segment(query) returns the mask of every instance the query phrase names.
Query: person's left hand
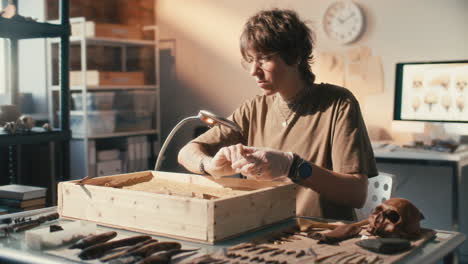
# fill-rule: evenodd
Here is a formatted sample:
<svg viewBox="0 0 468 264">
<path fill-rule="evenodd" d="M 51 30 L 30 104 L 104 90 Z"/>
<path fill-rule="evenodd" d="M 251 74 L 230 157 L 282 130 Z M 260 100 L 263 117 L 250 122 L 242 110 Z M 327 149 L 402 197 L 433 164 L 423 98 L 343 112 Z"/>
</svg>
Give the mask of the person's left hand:
<svg viewBox="0 0 468 264">
<path fill-rule="evenodd" d="M 287 176 L 294 157 L 293 152 L 283 152 L 266 148 L 260 148 L 243 146 L 243 158 L 233 163 L 232 168 L 236 170 L 237 173 L 241 173 L 248 178 L 252 178 L 258 180 L 273 180 L 282 177 Z"/>
</svg>

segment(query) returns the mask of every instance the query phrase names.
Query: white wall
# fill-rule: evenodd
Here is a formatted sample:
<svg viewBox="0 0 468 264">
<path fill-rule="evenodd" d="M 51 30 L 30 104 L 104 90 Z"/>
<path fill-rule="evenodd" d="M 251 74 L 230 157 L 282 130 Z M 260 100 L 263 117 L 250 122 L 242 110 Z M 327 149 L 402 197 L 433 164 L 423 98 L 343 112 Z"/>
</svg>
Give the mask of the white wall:
<svg viewBox="0 0 468 264">
<path fill-rule="evenodd" d="M 194 1 L 172 0 L 157 0 L 158 10 L 157 15 L 162 38 L 174 38 L 177 42 L 176 64 L 179 83 L 178 87 L 162 87 L 162 89 L 177 89 L 187 98 L 163 99 L 162 107 L 172 108 L 183 116 L 196 112 L 199 108 L 206 108 L 224 115 L 230 114 L 241 102 L 259 92 L 254 82 L 240 66 L 240 56 L 238 46 L 238 38 L 245 20 L 260 9 L 274 7 L 283 7 L 295 9 L 303 19 L 312 20 L 317 37 L 317 51 L 331 50 L 340 52 L 359 45 L 366 45 L 372 49 L 373 55 L 381 56 L 384 70 L 384 93 L 367 97 L 360 102 L 368 128 L 383 128 L 397 140 L 404 141 L 412 139 L 411 134 L 392 131 L 392 120 L 395 66 L 396 62 L 448 60 L 468 59 L 468 36 L 466 27 L 468 26 L 468 0 L 354 0 L 365 10 L 367 17 L 367 31 L 358 42 L 345 46 L 334 43 L 325 36 L 320 23 L 321 16 L 326 8 L 333 0 L 298 0 L 294 1 L 266 0 L 249 1 L 245 0 L 204 0 Z M 171 121 L 162 118 L 163 128 Z"/>
</svg>

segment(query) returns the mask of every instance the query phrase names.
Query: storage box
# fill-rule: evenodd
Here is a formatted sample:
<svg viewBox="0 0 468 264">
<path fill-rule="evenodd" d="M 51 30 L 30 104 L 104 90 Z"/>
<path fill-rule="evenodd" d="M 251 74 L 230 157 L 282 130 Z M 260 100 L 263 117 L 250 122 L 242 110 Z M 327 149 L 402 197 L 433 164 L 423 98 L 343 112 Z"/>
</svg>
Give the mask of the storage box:
<svg viewBox="0 0 468 264">
<path fill-rule="evenodd" d="M 102 150 L 96 151 L 96 156 L 98 161 L 107 161 L 116 160 L 120 158 L 121 153 L 119 149 L 111 149 L 107 150 Z"/>
<path fill-rule="evenodd" d="M 144 74 L 141 72 L 103 72 L 91 70 L 86 72 L 86 85 L 116 85 L 120 86 L 131 85 L 144 85 Z M 83 85 L 82 78 L 83 71 L 70 71 L 70 85 Z"/>
<path fill-rule="evenodd" d="M 116 111 L 87 111 L 87 127 L 88 135 L 93 135 L 100 134 L 111 133 L 115 131 L 116 117 Z M 80 134 L 84 134 L 84 115 L 82 111 L 70 111 L 70 127 L 73 133 Z"/>
<path fill-rule="evenodd" d="M 110 161 L 103 161 L 97 162 L 97 176 L 105 176 L 118 174 L 122 173 L 122 161 L 120 160 L 112 160 Z"/>
<path fill-rule="evenodd" d="M 116 131 L 118 132 L 135 131 L 148 130 L 152 129 L 153 119 L 154 112 L 138 111 L 118 111 L 116 119 Z"/>
<path fill-rule="evenodd" d="M 156 91 L 117 91 L 115 99 L 115 109 L 121 110 L 132 111 L 136 111 L 153 112 L 155 108 L 156 102 Z"/>
<path fill-rule="evenodd" d="M 117 46 L 109 46 L 97 44 L 87 44 L 85 57 L 87 70 L 96 70 L 108 72 L 116 72 L 121 71 L 123 62 L 122 57 L 122 52 L 121 47 Z M 81 70 L 81 62 L 82 64 L 81 55 L 81 45 L 70 45 L 70 71 L 77 71 Z M 141 71 L 145 68 L 136 69 L 134 70 L 127 67 L 127 71 Z M 54 46 L 54 53 L 58 53 L 58 46 Z M 58 61 L 54 61 L 54 65 L 58 65 Z M 58 57 L 53 58 L 58 60 Z M 151 57 L 147 59 L 155 58 Z"/>
<path fill-rule="evenodd" d="M 87 92 L 87 109 L 95 111 L 96 110 L 112 110 L 113 108 L 114 97 L 115 93 L 113 92 Z M 73 110 L 82 110 L 83 108 L 82 103 L 83 105 L 83 98 L 82 93 L 72 93 L 71 95 L 73 102 L 73 106 L 74 106 Z"/>
<path fill-rule="evenodd" d="M 290 218 L 295 216 L 296 200 L 296 188 L 294 184 L 275 182 L 263 182 L 234 178 L 223 178 L 219 180 L 199 175 L 163 172 L 157 171 L 145 171 L 141 172 L 96 178 L 86 181 L 86 185 L 77 185 L 75 181 L 61 182 L 58 186 L 58 213 L 65 218 L 89 220 L 103 225 L 141 232 L 200 242 L 213 243 Z"/>
<path fill-rule="evenodd" d="M 130 25 L 114 24 L 96 23 L 92 21 L 85 21 L 85 37 L 95 37 L 110 38 L 133 39 L 142 39 L 142 32 L 141 28 L 134 26 Z M 79 36 L 83 35 L 82 28 L 82 23 L 72 23 L 71 28 L 72 36 Z"/>
</svg>

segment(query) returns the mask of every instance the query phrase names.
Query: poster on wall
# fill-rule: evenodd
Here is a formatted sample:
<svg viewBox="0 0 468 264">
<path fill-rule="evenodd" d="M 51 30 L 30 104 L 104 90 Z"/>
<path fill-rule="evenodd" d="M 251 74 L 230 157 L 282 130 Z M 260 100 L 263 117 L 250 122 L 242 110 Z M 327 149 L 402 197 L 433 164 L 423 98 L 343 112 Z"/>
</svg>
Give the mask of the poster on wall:
<svg viewBox="0 0 468 264">
<path fill-rule="evenodd" d="M 344 86 L 344 58 L 340 54 L 332 52 L 319 52 L 316 67 L 314 70 L 316 74 L 316 78 L 317 83 L 322 83 L 320 82 L 328 83 L 340 86 Z"/>
<path fill-rule="evenodd" d="M 451 122 L 468 122 L 468 61 L 464 62 L 442 62 L 420 63 L 397 63 L 396 103 L 395 114 L 400 117 L 399 120 L 413 120 Z"/>
<path fill-rule="evenodd" d="M 373 56 L 370 48 L 363 45 L 353 48 L 349 49 L 344 52 L 320 52 L 314 66 L 314 73 L 316 73 L 316 83 L 323 82 L 345 87 L 352 92 L 359 102 L 362 102 L 366 96 L 383 93 L 383 68 L 380 56 Z"/>
</svg>

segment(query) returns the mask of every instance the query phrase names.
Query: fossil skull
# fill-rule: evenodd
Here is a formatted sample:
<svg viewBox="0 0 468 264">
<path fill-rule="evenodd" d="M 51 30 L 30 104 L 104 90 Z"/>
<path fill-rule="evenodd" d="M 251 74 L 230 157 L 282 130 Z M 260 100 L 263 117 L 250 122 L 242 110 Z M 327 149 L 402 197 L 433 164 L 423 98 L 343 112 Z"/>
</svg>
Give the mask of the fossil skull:
<svg viewBox="0 0 468 264">
<path fill-rule="evenodd" d="M 22 128 L 24 130 L 28 131 L 32 129 L 35 125 L 35 121 L 31 116 L 27 115 L 23 115 L 19 117 L 17 121 L 18 126 Z"/>
<path fill-rule="evenodd" d="M 405 199 L 399 198 L 392 198 L 385 201 L 374 209 L 372 213 L 369 217 L 369 232 L 374 235 L 382 237 L 398 237 L 411 239 L 417 237 L 420 233 L 420 221 L 425 218 L 423 215 L 412 203 Z"/>
<path fill-rule="evenodd" d="M 3 127 L 4 130 L 9 134 L 15 134 L 17 129 L 17 126 L 15 122 L 6 122 L 4 126 Z"/>
</svg>

